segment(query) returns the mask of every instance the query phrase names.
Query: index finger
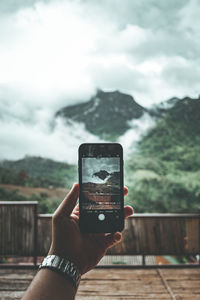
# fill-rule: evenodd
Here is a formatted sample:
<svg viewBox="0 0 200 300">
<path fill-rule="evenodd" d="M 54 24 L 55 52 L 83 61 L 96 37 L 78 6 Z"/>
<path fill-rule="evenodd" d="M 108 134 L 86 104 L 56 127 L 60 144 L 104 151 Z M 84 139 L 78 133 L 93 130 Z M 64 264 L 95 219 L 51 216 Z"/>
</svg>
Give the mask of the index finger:
<svg viewBox="0 0 200 300">
<path fill-rule="evenodd" d="M 70 192 L 69 192 L 61 203 L 56 210 L 54 214 L 55 215 L 66 215 L 70 216 L 76 204 L 78 198 L 79 192 L 79 184 L 77 183 L 75 184 L 74 184 Z"/>
</svg>

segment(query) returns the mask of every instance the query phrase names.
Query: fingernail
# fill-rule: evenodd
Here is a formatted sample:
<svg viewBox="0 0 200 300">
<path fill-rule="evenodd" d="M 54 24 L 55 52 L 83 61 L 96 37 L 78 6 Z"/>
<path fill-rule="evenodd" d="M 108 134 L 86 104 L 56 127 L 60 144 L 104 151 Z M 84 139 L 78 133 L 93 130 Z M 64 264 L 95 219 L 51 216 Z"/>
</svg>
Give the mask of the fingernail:
<svg viewBox="0 0 200 300">
<path fill-rule="evenodd" d="M 115 237 L 115 240 L 118 241 L 121 239 L 121 235 L 119 234 L 118 233 Z"/>
<path fill-rule="evenodd" d="M 70 192 L 74 190 L 74 189 L 77 184 L 78 183 L 74 183 L 72 186 L 71 190 L 70 191 Z"/>
</svg>

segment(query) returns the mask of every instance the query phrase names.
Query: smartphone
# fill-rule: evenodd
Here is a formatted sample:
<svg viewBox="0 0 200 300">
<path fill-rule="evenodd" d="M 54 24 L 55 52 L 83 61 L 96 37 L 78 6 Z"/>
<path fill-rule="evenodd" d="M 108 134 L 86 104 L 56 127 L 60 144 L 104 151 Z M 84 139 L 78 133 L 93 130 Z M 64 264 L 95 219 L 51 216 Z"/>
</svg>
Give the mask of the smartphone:
<svg viewBox="0 0 200 300">
<path fill-rule="evenodd" d="M 123 174 L 123 149 L 121 145 L 117 143 L 98 143 L 90 144 L 85 143 L 80 145 L 79 150 L 79 185 L 80 189 L 79 200 L 79 224 L 81 232 L 86 233 L 112 233 L 118 231 L 122 231 L 124 227 L 124 196 L 123 189 L 124 185 Z"/>
</svg>

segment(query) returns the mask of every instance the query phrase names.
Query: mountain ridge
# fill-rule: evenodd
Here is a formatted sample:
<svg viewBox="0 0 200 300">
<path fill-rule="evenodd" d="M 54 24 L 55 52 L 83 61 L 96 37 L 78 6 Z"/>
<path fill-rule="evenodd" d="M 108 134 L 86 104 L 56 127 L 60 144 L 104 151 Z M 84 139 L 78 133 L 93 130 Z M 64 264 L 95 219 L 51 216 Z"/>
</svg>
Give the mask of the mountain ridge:
<svg viewBox="0 0 200 300">
<path fill-rule="evenodd" d="M 166 115 L 172 115 L 177 114 L 179 119 L 184 118 L 189 114 L 185 110 L 190 111 L 192 106 L 198 106 L 200 99 L 198 98 L 191 98 L 187 96 L 182 98 L 174 97 L 166 100 L 154 105 L 150 108 L 146 108 L 137 103 L 131 95 L 125 94 L 119 91 L 105 92 L 99 89 L 93 97 L 92 97 L 86 102 L 68 106 L 62 108 L 56 112 L 55 117 L 60 117 L 65 121 L 67 125 L 70 125 L 70 121 L 82 123 L 85 125 L 86 130 L 104 140 L 115 141 L 129 129 L 132 128 L 133 121 L 139 120 L 143 117 L 145 113 L 154 120 L 162 118 Z M 195 116 L 198 112 L 194 112 Z"/>
<path fill-rule="evenodd" d="M 126 203 L 134 206 L 136 212 L 161 212 L 165 213 L 170 212 L 197 212 L 199 208 L 200 198 L 200 158 L 199 154 L 200 150 L 200 98 L 195 98 L 185 97 L 181 99 L 175 97 L 168 100 L 163 104 L 158 104 L 151 108 L 148 112 L 155 121 L 154 126 L 146 131 L 140 138 L 135 149 L 131 148 L 130 158 L 125 160 L 125 183 L 129 188 L 129 193 L 126 199 Z M 43 160 L 40 158 L 28 158 L 14 162 L 0 164 L 0 182 L 5 183 L 28 186 L 59 187 L 71 186 L 71 184 L 77 180 L 77 166 L 72 166 L 64 164 L 58 165 L 49 160 Z M 112 184 L 117 183 L 117 175 L 111 177 L 107 183 Z M 36 168 L 31 170 L 24 168 L 27 166 Z M 96 105 L 90 113 L 95 113 Z M 134 135 L 132 128 L 129 134 Z M 2 197 L 9 197 L 4 193 Z M 42 203 L 46 202 L 46 197 L 44 199 Z M 14 199 L 13 193 L 11 199 Z M 36 170 L 38 174 L 34 173 Z"/>
<path fill-rule="evenodd" d="M 78 104 L 67 106 L 61 109 L 56 113 L 56 117 L 61 117 L 65 120 L 71 120 L 84 123 L 87 130 L 103 139 L 110 140 L 114 140 L 118 137 L 124 134 L 130 127 L 128 121 L 140 118 L 147 110 L 136 102 L 133 97 L 127 94 L 122 93 L 118 91 L 109 92 L 105 92 L 101 90 L 97 90 L 97 93 L 86 102 Z"/>
</svg>

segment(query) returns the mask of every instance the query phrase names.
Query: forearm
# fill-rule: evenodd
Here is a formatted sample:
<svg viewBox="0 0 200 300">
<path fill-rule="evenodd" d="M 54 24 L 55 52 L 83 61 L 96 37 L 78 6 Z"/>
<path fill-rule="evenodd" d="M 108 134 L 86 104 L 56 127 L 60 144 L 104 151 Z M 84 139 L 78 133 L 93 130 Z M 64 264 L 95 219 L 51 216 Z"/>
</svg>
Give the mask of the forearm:
<svg viewBox="0 0 200 300">
<path fill-rule="evenodd" d="M 42 269 L 37 273 L 28 289 L 24 295 L 22 299 L 23 300 L 36 300 L 34 299 L 41 300 L 50 300 L 48 299 L 54 300 L 58 300 L 56 299 L 63 300 L 61 299 L 70 300 L 74 300 L 75 298 L 76 291 L 71 282 L 72 281 L 66 279 L 61 275 L 49 269 L 45 268 L 46 269 Z"/>
</svg>

